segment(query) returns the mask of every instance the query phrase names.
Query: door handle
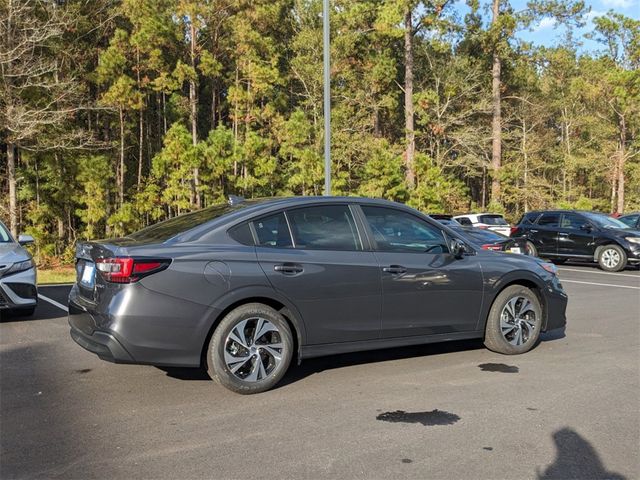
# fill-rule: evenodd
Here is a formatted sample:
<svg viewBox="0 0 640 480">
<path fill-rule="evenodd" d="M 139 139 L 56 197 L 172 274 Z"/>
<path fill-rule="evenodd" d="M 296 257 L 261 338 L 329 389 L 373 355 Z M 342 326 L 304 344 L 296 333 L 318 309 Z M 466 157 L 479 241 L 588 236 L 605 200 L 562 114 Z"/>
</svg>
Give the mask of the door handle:
<svg viewBox="0 0 640 480">
<path fill-rule="evenodd" d="M 274 270 L 281 273 L 291 275 L 301 273 L 303 272 L 303 268 L 301 265 L 293 264 L 277 264 L 274 266 Z"/>
<path fill-rule="evenodd" d="M 385 267 L 384 266 L 382 270 L 387 273 L 396 274 L 402 274 L 407 272 L 407 270 L 405 267 L 398 265 L 390 265 L 392 266 Z"/>
</svg>

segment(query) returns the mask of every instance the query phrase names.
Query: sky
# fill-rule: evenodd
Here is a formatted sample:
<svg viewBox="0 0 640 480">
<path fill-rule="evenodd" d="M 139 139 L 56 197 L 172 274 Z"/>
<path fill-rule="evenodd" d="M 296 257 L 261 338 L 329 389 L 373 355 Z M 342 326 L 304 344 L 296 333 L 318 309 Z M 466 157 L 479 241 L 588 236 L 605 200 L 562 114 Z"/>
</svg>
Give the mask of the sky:
<svg viewBox="0 0 640 480">
<path fill-rule="evenodd" d="M 640 20 L 640 0 L 584 0 L 587 7 L 591 9 L 586 18 L 586 23 L 584 27 L 575 31 L 575 39 L 583 43 L 581 50 L 593 52 L 602 49 L 602 45 L 595 41 L 584 38 L 584 34 L 593 31 L 593 25 L 592 21 L 594 17 L 605 15 L 610 9 L 629 17 Z M 522 39 L 542 46 L 553 46 L 562 43 L 566 29 L 561 25 L 557 25 L 553 19 L 546 18 L 536 24 L 532 25 L 530 30 L 519 32 L 518 36 Z M 511 4 L 515 11 L 526 9 L 527 0 L 512 0 Z M 456 5 L 461 13 L 467 8 L 463 1 L 457 1 Z"/>
</svg>

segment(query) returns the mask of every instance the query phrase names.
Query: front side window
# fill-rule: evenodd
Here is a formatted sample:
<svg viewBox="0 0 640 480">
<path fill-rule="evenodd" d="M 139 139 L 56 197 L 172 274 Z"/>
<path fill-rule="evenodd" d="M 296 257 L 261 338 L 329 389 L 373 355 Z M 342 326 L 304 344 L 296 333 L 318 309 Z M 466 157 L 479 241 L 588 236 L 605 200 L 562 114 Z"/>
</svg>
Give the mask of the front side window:
<svg viewBox="0 0 640 480">
<path fill-rule="evenodd" d="M 561 226 L 562 228 L 579 230 L 584 224 L 589 223 L 585 219 L 580 216 L 576 214 L 568 213 L 569 214 L 564 214 L 562 219 Z"/>
<path fill-rule="evenodd" d="M 287 222 L 283 212 L 282 212 L 255 220 L 253 223 L 257 238 L 257 245 L 260 246 L 282 248 L 290 248 L 293 246 Z"/>
<path fill-rule="evenodd" d="M 546 227 L 558 227 L 560 219 L 560 214 L 556 213 L 545 213 L 540 217 L 538 221 L 538 225 Z"/>
<path fill-rule="evenodd" d="M 365 217 L 373 233 L 378 251 L 396 252 L 439 253 L 449 252 L 443 232 L 439 229 L 409 213 L 399 210 L 383 207 L 362 206 Z"/>
<path fill-rule="evenodd" d="M 324 205 L 294 209 L 287 211 L 295 243 L 296 248 L 326 250 L 362 250 L 362 245 L 356 228 L 354 219 L 348 206 L 340 205 Z"/>
</svg>

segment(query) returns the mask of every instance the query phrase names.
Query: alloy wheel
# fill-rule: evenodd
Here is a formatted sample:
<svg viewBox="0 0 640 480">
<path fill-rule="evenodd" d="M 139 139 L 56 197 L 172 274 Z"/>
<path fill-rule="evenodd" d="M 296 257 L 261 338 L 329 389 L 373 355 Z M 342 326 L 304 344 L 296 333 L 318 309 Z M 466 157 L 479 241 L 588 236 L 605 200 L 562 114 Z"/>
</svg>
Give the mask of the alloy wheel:
<svg viewBox="0 0 640 480">
<path fill-rule="evenodd" d="M 282 361 L 284 348 L 281 335 L 277 327 L 265 318 L 255 317 L 240 321 L 232 328 L 226 338 L 224 346 L 224 360 L 227 367 L 234 376 L 246 382 L 257 382 L 265 379 L 275 370 Z"/>
<path fill-rule="evenodd" d="M 538 319 L 532 302 L 524 296 L 516 296 L 507 301 L 501 312 L 500 320 L 501 332 L 504 338 L 511 344 L 517 346 L 522 345 L 534 336 L 534 332 L 537 327 Z"/>
<path fill-rule="evenodd" d="M 603 251 L 602 256 L 602 262 L 607 268 L 612 269 L 616 268 L 620 262 L 621 258 L 619 252 L 616 250 L 611 248 Z"/>
</svg>

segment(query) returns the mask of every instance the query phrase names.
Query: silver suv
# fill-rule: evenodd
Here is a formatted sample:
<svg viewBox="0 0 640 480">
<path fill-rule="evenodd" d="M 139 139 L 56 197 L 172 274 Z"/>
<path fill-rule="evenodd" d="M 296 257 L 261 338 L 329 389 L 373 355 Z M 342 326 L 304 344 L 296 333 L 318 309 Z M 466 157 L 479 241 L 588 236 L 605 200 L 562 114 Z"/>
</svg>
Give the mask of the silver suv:
<svg viewBox="0 0 640 480">
<path fill-rule="evenodd" d="M 33 237 L 21 234 L 16 242 L 4 224 L 0 221 L 0 312 L 4 313 L 10 311 L 15 314 L 27 316 L 33 314 L 37 304 L 36 267 L 31 255 L 23 246 L 34 242 Z"/>
</svg>

